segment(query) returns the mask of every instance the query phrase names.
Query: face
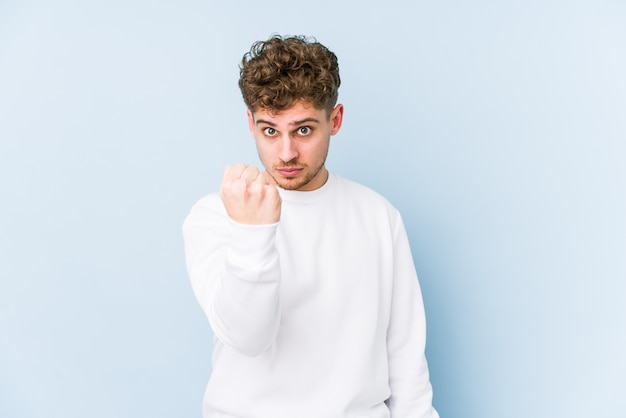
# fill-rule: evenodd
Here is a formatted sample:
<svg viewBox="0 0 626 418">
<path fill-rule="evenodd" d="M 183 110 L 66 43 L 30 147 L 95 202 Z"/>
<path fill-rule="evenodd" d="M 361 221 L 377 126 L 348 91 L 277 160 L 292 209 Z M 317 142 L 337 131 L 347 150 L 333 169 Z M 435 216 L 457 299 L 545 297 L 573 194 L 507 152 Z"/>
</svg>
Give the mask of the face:
<svg viewBox="0 0 626 418">
<path fill-rule="evenodd" d="M 248 109 L 248 118 L 250 130 L 255 139 L 259 157 L 267 172 L 275 181 L 280 188 L 291 190 L 308 191 L 318 189 L 326 182 L 328 173 L 325 167 L 325 162 L 329 147 L 330 137 L 338 132 L 341 126 L 343 113 L 343 106 L 339 103 L 329 114 L 325 109 L 321 110 L 309 105 L 298 102 L 293 106 L 278 113 L 273 113 L 260 109 L 253 113 Z"/>
</svg>

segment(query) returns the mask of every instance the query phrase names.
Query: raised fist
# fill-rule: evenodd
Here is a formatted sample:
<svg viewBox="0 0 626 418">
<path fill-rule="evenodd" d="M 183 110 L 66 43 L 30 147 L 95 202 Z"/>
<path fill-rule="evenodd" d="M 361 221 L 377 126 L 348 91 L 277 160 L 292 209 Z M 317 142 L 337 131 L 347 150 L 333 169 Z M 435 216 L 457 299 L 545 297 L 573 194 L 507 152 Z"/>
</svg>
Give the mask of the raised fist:
<svg viewBox="0 0 626 418">
<path fill-rule="evenodd" d="M 255 167 L 242 164 L 225 167 L 224 175 L 220 189 L 220 195 L 229 217 L 234 221 L 243 224 L 271 224 L 279 221 L 281 210 L 281 199 L 277 189 L 270 176 L 265 172 L 261 172 Z"/>
</svg>

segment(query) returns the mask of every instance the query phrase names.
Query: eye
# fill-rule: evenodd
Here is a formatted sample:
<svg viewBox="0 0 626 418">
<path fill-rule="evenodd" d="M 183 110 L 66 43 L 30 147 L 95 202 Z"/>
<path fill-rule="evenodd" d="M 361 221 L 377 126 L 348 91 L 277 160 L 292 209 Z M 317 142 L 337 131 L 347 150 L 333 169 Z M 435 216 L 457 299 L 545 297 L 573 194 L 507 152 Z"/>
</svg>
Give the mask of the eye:
<svg viewBox="0 0 626 418">
<path fill-rule="evenodd" d="M 297 133 L 300 135 L 305 136 L 310 134 L 311 132 L 311 128 L 307 126 L 302 126 L 297 129 Z"/>
<path fill-rule="evenodd" d="M 277 131 L 273 128 L 272 127 L 268 127 L 263 130 L 263 131 L 266 136 L 272 136 L 276 135 Z"/>
</svg>

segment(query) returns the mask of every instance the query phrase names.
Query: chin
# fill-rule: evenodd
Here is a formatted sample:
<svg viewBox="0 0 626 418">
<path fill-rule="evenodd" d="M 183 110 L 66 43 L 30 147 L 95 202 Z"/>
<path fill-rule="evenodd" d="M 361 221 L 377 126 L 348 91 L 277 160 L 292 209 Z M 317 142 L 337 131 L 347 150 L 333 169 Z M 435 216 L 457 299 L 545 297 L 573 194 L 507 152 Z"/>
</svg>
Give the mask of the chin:
<svg viewBox="0 0 626 418">
<path fill-rule="evenodd" d="M 284 181 L 282 182 L 278 182 L 279 187 L 286 190 L 297 190 L 305 186 L 306 186 L 307 183 L 292 182 L 288 181 Z"/>
</svg>

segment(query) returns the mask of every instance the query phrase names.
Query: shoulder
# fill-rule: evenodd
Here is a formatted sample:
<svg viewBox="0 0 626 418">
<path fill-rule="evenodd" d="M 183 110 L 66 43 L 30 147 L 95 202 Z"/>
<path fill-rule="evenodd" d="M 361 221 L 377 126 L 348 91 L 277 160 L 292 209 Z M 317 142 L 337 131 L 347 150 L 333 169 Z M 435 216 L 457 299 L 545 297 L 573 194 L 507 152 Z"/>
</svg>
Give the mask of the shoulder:
<svg viewBox="0 0 626 418">
<path fill-rule="evenodd" d="M 350 210 L 370 219 L 374 218 L 378 220 L 386 219 L 390 224 L 395 225 L 401 222 L 401 216 L 398 210 L 388 199 L 378 192 L 369 187 L 357 182 L 335 175 L 336 193 L 336 200 L 341 201 L 341 205 L 347 209 L 352 208 Z"/>
<path fill-rule="evenodd" d="M 355 181 L 344 178 L 338 175 L 334 174 L 336 181 L 338 195 L 343 196 L 359 204 L 375 205 L 390 211 L 397 211 L 397 209 L 381 194 L 369 187 Z"/>
<path fill-rule="evenodd" d="M 198 211 L 212 211 L 216 210 L 219 211 L 224 209 L 221 199 L 218 193 L 211 193 L 204 196 L 197 201 L 191 208 L 191 212 Z"/>
<path fill-rule="evenodd" d="M 183 227 L 204 226 L 208 226 L 212 224 L 220 224 L 228 222 L 228 217 L 219 194 L 215 193 L 211 193 L 198 200 L 191 208 L 183 223 Z"/>
</svg>

